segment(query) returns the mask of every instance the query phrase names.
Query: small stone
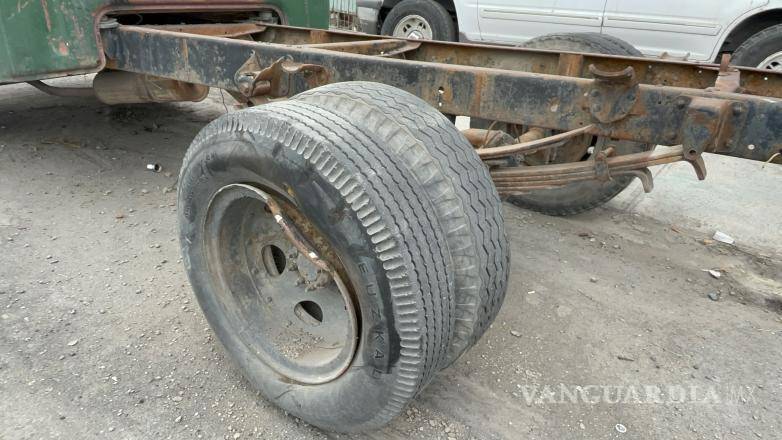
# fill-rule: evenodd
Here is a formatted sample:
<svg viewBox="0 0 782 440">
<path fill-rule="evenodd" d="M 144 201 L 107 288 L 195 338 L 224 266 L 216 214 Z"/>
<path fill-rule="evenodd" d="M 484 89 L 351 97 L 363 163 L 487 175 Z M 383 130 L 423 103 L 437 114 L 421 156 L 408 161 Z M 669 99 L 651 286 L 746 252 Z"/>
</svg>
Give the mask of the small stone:
<svg viewBox="0 0 782 440">
<path fill-rule="evenodd" d="M 520 337 L 522 336 L 521 333 L 515 330 L 511 330 L 510 333 L 512 336 L 516 337 Z"/>
<path fill-rule="evenodd" d="M 180 415 L 181 416 L 176 417 L 174 421 L 177 423 L 180 423 L 181 422 L 183 417 Z"/>
<path fill-rule="evenodd" d="M 615 427 L 616 431 L 620 433 L 626 433 L 627 431 L 627 429 L 623 424 L 619 423 L 621 424 L 616 424 Z"/>
<path fill-rule="evenodd" d="M 710 300 L 715 301 L 719 301 L 720 297 L 718 293 L 714 292 L 710 292 L 707 296 Z"/>
<path fill-rule="evenodd" d="M 735 242 L 734 238 L 720 231 L 716 231 L 713 236 L 712 238 L 717 241 L 727 244 L 734 244 Z"/>
<path fill-rule="evenodd" d="M 68 346 L 74 346 L 78 344 L 79 343 L 79 339 L 75 339 L 73 340 L 68 342 L 67 345 Z"/>
<path fill-rule="evenodd" d="M 236 433 L 234 434 L 233 435 L 233 439 L 238 439 L 240 438 L 242 434 L 240 433 Z"/>
<path fill-rule="evenodd" d="M 590 276 L 590 282 L 595 283 L 597 283 L 599 279 L 596 277 L 592 276 L 591 278 Z"/>
</svg>

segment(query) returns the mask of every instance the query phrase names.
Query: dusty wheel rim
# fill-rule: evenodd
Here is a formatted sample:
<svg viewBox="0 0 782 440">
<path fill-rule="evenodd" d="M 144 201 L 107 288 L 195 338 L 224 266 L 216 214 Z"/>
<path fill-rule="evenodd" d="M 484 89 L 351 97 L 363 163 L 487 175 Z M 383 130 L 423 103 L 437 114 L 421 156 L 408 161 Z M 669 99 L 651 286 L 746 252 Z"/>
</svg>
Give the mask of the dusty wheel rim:
<svg viewBox="0 0 782 440">
<path fill-rule="evenodd" d="M 771 55 L 762 61 L 758 66 L 758 68 L 771 70 L 776 71 L 782 71 L 782 51 L 780 51 Z"/>
<path fill-rule="evenodd" d="M 433 39 L 433 35 L 431 26 L 426 19 L 418 15 L 410 15 L 401 19 L 395 27 L 392 35 L 396 37 L 415 39 L 422 39 L 429 40 Z"/>
<path fill-rule="evenodd" d="M 260 189 L 245 184 L 231 184 L 221 188 L 210 200 L 204 226 L 204 233 L 209 271 L 217 281 L 215 293 L 224 321 L 249 351 L 278 373 L 294 381 L 309 384 L 319 384 L 333 380 L 345 372 L 353 359 L 358 340 L 358 332 L 355 308 L 348 288 L 339 273 L 346 273 L 332 261 L 322 260 L 309 243 L 326 243 L 313 227 L 308 227 L 306 236 L 290 218 L 304 219 L 290 204 L 282 204 Z"/>
</svg>

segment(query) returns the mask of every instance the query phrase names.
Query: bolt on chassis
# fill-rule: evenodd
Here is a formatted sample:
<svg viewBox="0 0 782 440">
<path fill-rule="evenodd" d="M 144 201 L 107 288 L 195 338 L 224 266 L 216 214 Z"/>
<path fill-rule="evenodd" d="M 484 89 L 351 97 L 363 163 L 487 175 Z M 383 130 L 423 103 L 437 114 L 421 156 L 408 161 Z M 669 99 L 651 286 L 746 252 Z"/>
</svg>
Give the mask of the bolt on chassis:
<svg viewBox="0 0 782 440">
<path fill-rule="evenodd" d="M 690 163 L 699 179 L 705 179 L 704 152 L 779 163 L 782 144 L 782 73 L 731 66 L 727 56 L 717 65 L 646 59 L 624 41 L 598 34 L 561 34 L 543 38 L 544 48 L 513 48 L 408 40 L 287 26 L 326 26 L 290 13 L 291 2 L 254 1 L 166 2 L 149 0 L 68 2 L 39 16 L 47 31 L 40 53 L 24 52 L 26 42 L 7 38 L 12 11 L 3 11 L 6 59 L 0 59 L 0 83 L 27 82 L 45 92 L 61 96 L 93 95 L 105 103 L 200 101 L 212 86 L 226 91 L 247 108 L 224 115 L 201 130 L 186 153 L 179 177 L 178 218 L 183 258 L 190 282 L 209 323 L 242 372 L 269 400 L 306 421 L 328 430 L 350 432 L 378 428 L 392 419 L 442 370 L 478 341 L 498 312 L 508 285 L 509 257 L 500 205 L 502 197 L 522 206 L 558 216 L 580 212 L 605 203 L 638 177 L 647 192 L 653 188 L 650 167 L 679 161 Z M 52 87 L 40 79 L 97 71 L 90 89 Z M 469 115 L 484 127 L 457 131 L 453 115 Z M 72 12 L 93 3 L 104 6 L 81 18 Z M 321 5 L 326 22 L 325 2 L 303 2 L 313 8 Z"/>
</svg>

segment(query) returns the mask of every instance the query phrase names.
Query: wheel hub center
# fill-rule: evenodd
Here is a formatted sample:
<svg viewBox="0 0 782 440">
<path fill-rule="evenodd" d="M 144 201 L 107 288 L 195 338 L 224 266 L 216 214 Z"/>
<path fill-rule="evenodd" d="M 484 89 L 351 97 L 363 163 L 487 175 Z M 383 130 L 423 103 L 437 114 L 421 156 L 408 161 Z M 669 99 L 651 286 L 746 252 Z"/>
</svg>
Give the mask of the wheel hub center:
<svg viewBox="0 0 782 440">
<path fill-rule="evenodd" d="M 313 384 L 328 382 L 346 371 L 352 360 L 357 345 L 358 331 L 355 308 L 347 287 L 339 273 L 339 261 L 324 261 L 311 243 L 327 243 L 310 224 L 299 227 L 291 218 L 307 221 L 292 205 L 279 203 L 267 193 L 250 185 L 232 184 L 221 188 L 210 201 L 205 228 L 211 269 L 219 273 L 218 279 L 223 280 L 223 292 L 219 297 L 225 308 L 231 311 L 236 330 L 245 344 L 264 362 L 280 374 L 299 382 Z"/>
</svg>

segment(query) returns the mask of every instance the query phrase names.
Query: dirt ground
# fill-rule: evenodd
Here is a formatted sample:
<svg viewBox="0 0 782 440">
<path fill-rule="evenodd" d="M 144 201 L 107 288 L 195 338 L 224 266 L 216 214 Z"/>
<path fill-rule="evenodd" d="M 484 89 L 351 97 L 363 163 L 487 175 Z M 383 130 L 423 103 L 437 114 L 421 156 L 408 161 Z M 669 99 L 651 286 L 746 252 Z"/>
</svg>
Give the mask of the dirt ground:
<svg viewBox="0 0 782 440">
<path fill-rule="evenodd" d="M 0 439 L 164 438 L 291 439 L 347 438 L 323 432 L 281 412 L 254 392 L 225 354 L 199 310 L 185 277 L 176 240 L 175 191 L 179 163 L 191 139 L 204 124 L 230 108 L 214 93 L 209 103 L 107 107 L 91 100 L 50 98 L 25 85 L 0 87 Z M 616 203 L 591 213 L 570 218 L 550 218 L 506 205 L 505 210 L 513 257 L 510 290 L 499 318 L 478 345 L 432 383 L 402 416 L 384 430 L 352 438 L 397 439 L 777 439 L 782 428 L 782 252 L 779 247 L 779 224 L 751 226 L 769 238 L 731 246 L 711 241 L 709 232 L 629 210 Z M 746 206 L 740 184 L 721 189 L 742 223 L 751 225 L 756 214 L 782 219 L 782 206 Z M 656 194 L 661 205 L 681 199 L 681 194 Z M 147 163 L 161 163 L 162 173 L 146 171 Z M 719 279 L 703 269 L 719 270 Z"/>
</svg>

